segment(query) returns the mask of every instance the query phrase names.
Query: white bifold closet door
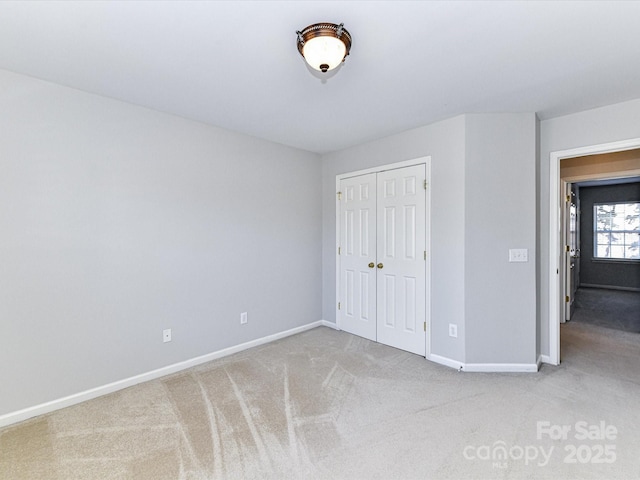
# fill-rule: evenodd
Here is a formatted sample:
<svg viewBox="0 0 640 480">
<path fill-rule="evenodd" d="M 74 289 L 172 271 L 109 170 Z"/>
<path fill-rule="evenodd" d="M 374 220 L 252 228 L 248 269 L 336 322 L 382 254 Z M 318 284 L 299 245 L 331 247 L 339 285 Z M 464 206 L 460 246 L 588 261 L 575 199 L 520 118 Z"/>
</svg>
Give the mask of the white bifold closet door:
<svg viewBox="0 0 640 480">
<path fill-rule="evenodd" d="M 424 164 L 352 177 L 341 180 L 340 221 L 340 328 L 354 334 L 420 355 L 425 355 L 426 287 L 426 193 L 424 185 L 426 172 Z"/>
</svg>

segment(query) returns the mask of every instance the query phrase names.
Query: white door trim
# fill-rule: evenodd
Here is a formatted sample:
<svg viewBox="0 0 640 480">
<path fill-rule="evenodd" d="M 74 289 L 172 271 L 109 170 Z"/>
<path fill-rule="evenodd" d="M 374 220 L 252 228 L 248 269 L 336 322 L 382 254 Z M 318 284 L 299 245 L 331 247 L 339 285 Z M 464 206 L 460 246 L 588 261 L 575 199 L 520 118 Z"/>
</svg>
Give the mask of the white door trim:
<svg viewBox="0 0 640 480">
<path fill-rule="evenodd" d="M 335 278 L 336 296 L 335 315 L 337 328 L 341 330 L 341 318 L 338 304 L 340 297 L 340 256 L 338 252 L 340 237 L 340 203 L 338 200 L 338 192 L 340 192 L 340 184 L 341 180 L 352 177 L 372 173 L 377 173 L 405 167 L 423 164 L 425 165 L 426 177 L 430 183 L 431 179 L 431 155 L 418 158 L 341 174 L 336 175 L 335 202 L 335 210 L 336 227 L 335 246 L 336 267 Z M 425 338 L 426 346 L 425 350 L 427 359 L 431 358 L 431 297 L 430 293 L 431 289 L 431 227 L 430 220 L 431 198 L 431 186 L 427 184 L 426 199 L 426 208 L 425 212 L 426 218 L 426 252 L 427 257 L 425 274 L 426 278 L 425 292 L 426 302 L 425 308 L 427 325 Z"/>
<path fill-rule="evenodd" d="M 562 197 L 560 193 L 561 184 L 560 177 L 560 161 L 564 159 L 581 156 L 616 152 L 640 148 L 640 138 L 626 140 L 559 151 L 550 152 L 549 199 L 549 294 L 549 357 L 543 356 L 544 360 L 553 365 L 558 365 L 560 361 L 560 319 L 563 313 L 564 283 L 559 281 L 560 278 L 564 279 L 564 263 L 561 258 L 562 226 L 560 222 L 560 209 L 564 207 L 561 202 Z"/>
</svg>

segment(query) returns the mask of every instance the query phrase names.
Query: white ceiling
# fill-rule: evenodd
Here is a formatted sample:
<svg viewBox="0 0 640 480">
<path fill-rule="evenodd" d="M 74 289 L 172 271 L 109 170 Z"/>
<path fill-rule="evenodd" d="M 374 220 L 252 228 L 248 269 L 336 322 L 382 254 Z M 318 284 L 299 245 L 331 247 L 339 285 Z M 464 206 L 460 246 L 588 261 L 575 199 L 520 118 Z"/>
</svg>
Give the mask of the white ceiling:
<svg viewBox="0 0 640 480">
<path fill-rule="evenodd" d="M 640 97 L 640 1 L 539 2 L 335 1 L 163 1 L 129 1 L 25 2 L 1 1 L 0 6 L 0 68 L 32 76 L 314 152 L 325 153 L 468 112 L 536 112 L 543 119 Z M 296 30 L 321 21 L 344 23 L 354 38 L 350 57 L 334 74 L 311 73 L 296 50 Z"/>
</svg>

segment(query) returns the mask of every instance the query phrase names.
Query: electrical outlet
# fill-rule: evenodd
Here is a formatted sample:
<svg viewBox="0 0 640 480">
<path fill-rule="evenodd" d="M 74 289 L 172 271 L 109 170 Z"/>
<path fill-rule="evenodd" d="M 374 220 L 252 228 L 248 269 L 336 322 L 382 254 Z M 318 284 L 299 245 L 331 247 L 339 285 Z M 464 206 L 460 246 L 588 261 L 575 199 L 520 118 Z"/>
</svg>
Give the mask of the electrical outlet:
<svg viewBox="0 0 640 480">
<path fill-rule="evenodd" d="M 243 324 L 247 324 L 248 320 L 248 317 L 247 312 L 242 312 L 240 316 L 240 323 Z"/>
<path fill-rule="evenodd" d="M 166 329 L 164 330 L 163 331 L 163 342 L 170 342 L 172 339 L 172 333 L 171 329 Z"/>
<path fill-rule="evenodd" d="M 457 338 L 457 325 L 455 324 L 449 324 L 449 336 L 455 338 Z"/>
</svg>

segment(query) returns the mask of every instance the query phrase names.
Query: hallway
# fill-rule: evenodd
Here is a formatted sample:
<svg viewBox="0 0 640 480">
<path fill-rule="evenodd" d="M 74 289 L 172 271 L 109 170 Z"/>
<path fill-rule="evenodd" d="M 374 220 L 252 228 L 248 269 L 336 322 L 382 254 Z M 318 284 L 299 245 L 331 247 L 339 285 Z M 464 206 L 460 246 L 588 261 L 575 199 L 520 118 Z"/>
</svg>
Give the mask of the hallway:
<svg viewBox="0 0 640 480">
<path fill-rule="evenodd" d="M 586 323 L 633 333 L 640 333 L 640 292 L 582 287 L 577 290 L 575 298 L 575 311 L 570 322 L 581 323 Z"/>
</svg>

